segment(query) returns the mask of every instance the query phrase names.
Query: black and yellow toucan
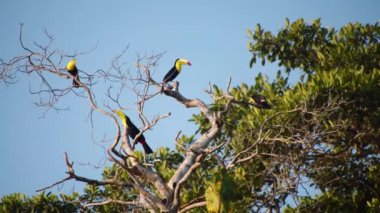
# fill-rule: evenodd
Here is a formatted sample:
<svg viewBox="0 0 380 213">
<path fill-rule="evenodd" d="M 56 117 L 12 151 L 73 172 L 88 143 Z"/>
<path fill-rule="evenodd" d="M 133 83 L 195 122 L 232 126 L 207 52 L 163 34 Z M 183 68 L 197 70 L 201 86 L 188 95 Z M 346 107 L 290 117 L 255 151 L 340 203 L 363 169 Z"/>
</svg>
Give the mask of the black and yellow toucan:
<svg viewBox="0 0 380 213">
<path fill-rule="evenodd" d="M 72 60 L 70 60 L 67 64 L 66 68 L 70 74 L 74 77 L 73 80 L 73 87 L 78 88 L 80 86 L 78 82 L 76 81 L 79 81 L 78 70 L 76 66 L 77 61 L 74 59 Z"/>
<path fill-rule="evenodd" d="M 257 105 L 259 108 L 264 109 L 271 109 L 271 106 L 263 95 L 256 93 L 251 96 L 251 97 Z"/>
<path fill-rule="evenodd" d="M 136 136 L 140 133 L 139 129 L 132 123 L 129 117 L 124 114 L 121 110 L 114 110 L 114 111 L 120 118 L 125 129 L 127 126 L 129 129 L 129 136 L 134 140 Z M 150 154 L 154 152 L 152 150 L 146 142 L 146 140 L 143 134 L 142 134 L 135 140 L 138 142 L 142 145 L 144 150 L 146 154 Z"/>
<path fill-rule="evenodd" d="M 187 65 L 191 66 L 191 62 L 186 59 L 178 59 L 180 58 L 176 59 L 174 66 L 171 68 L 169 72 L 165 75 L 163 79 L 163 83 L 166 83 L 170 81 L 174 80 L 181 71 L 182 69 L 182 65 Z"/>
</svg>

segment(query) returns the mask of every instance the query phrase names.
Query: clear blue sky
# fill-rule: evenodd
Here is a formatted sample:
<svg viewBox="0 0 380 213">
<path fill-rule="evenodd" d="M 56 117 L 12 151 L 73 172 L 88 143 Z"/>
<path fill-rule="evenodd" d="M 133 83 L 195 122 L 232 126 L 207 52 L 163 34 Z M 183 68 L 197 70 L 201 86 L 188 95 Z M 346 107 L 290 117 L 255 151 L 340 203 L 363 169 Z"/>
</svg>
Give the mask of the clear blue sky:
<svg viewBox="0 0 380 213">
<path fill-rule="evenodd" d="M 328 0 L 318 1 L 291 0 L 273 1 L 190 1 L 183 3 L 176 1 L 96 1 L 92 0 L 76 1 L 54 1 L 2 0 L 0 4 L 0 58 L 9 59 L 22 52 L 18 42 L 18 22 L 24 22 L 24 37 L 28 42 L 45 40 L 43 32 L 45 28 L 55 37 L 54 46 L 69 53 L 79 52 L 90 49 L 98 43 L 96 50 L 86 55 L 78 57 L 78 67 L 88 72 L 92 72 L 100 68 L 108 68 L 113 57 L 117 55 L 126 45 L 130 44 L 126 59 L 132 72 L 136 54 L 168 51 L 161 60 L 155 78 L 161 79 L 171 66 L 177 57 L 187 58 L 193 63 L 192 67 L 185 67 L 178 79 L 181 83 L 181 90 L 187 97 L 199 97 L 210 103 L 209 99 L 203 92 L 210 81 L 224 87 L 229 77 L 233 77 L 233 86 L 242 83 L 252 84 L 257 73 L 261 71 L 271 76 L 275 70 L 274 66 L 262 67 L 256 65 L 253 69 L 249 69 L 250 54 L 247 50 L 247 40 L 246 30 L 260 23 L 264 28 L 275 32 L 284 25 L 285 16 L 293 21 L 301 17 L 308 21 L 321 17 L 324 26 L 339 27 L 349 22 L 374 23 L 380 19 L 380 2 L 367 0 L 361 1 L 346 0 L 332 1 Z M 29 195 L 34 194 L 36 189 L 46 186 L 64 177 L 66 169 L 63 158 L 63 151 L 67 151 L 71 159 L 76 162 L 75 167 L 78 174 L 99 179 L 102 170 L 81 164 L 96 165 L 105 159 L 104 149 L 92 141 L 91 127 L 88 118 L 89 106 L 87 102 L 70 95 L 62 100 L 62 106 L 69 106 L 71 110 L 59 113 L 49 112 L 43 120 L 39 118 L 43 111 L 32 103 L 39 100 L 28 93 L 28 79 L 23 75 L 19 75 L 19 83 L 8 87 L 0 84 L 0 170 L 0 196 L 14 192 L 23 192 Z M 169 98 L 161 96 L 146 107 L 148 116 L 172 112 L 172 116 L 158 124 L 152 131 L 146 133 L 147 140 L 154 150 L 160 146 L 173 147 L 173 141 L 177 131 L 181 130 L 186 134 L 191 134 L 196 127 L 187 121 L 196 110 L 188 110 Z M 114 132 L 112 123 L 108 120 L 96 115 L 94 140 L 100 140 L 105 133 L 110 138 Z M 63 185 L 63 191 L 79 190 L 83 187 L 78 183 L 70 182 Z M 129 97 L 124 97 L 128 107 L 135 107 Z M 136 121 L 136 112 L 132 110 L 126 112 Z M 97 96 L 100 103 L 104 93 L 98 93 Z M 52 80 L 53 85 L 59 81 Z"/>
</svg>

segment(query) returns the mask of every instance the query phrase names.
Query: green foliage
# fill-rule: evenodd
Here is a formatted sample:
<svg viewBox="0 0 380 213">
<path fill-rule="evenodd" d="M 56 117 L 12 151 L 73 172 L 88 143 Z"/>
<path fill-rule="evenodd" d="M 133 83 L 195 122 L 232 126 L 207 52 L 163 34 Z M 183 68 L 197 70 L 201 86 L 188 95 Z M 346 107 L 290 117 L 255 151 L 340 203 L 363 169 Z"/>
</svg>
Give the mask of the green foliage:
<svg viewBox="0 0 380 213">
<path fill-rule="evenodd" d="M 218 213 L 221 212 L 232 212 L 232 201 L 236 201 L 238 196 L 238 192 L 236 191 L 237 185 L 231 176 L 230 176 L 223 171 L 220 173 L 223 175 L 209 182 L 207 189 L 205 193 L 205 197 L 207 202 L 207 208 L 208 212 Z"/>
<path fill-rule="evenodd" d="M 373 25 L 349 24 L 338 31 L 321 27 L 320 20 L 315 20 L 311 25 L 300 19 L 292 23 L 287 20 L 286 26 L 275 35 L 266 31 L 258 24 L 254 32 L 248 30 L 248 35 L 253 39 L 248 48 L 253 54 L 251 65 L 261 58 L 263 64 L 276 61 L 288 72 L 294 69 L 300 69 L 305 72 L 306 80 L 289 86 L 288 77 L 279 71 L 274 81 L 270 83 L 262 74 L 258 74 L 253 85 L 242 84 L 228 91 L 234 98 L 243 104 L 233 104 L 228 114 L 223 117 L 221 132 L 213 143 L 214 146 L 229 140 L 228 145 L 217 154 L 226 158 L 254 146 L 254 150 L 258 153 L 269 153 L 273 156 L 262 155 L 234 168 L 232 173 L 235 180 L 239 181 L 238 190 L 243 198 L 233 203 L 241 209 L 275 208 L 283 204 L 287 196 L 296 191 L 296 186 L 284 186 L 289 179 L 296 178 L 300 175 L 310 178 L 315 186 L 324 193 L 316 198 L 305 198 L 303 202 L 316 203 L 315 211 L 344 211 L 352 209 L 369 209 L 377 203 L 371 199 L 379 199 L 379 179 L 374 178 L 373 173 L 379 165 L 378 155 L 380 136 L 380 93 L 379 48 L 380 35 L 378 24 Z M 261 110 L 243 103 L 251 102 L 250 97 L 254 92 L 259 92 L 265 96 L 273 106 L 273 110 Z M 204 132 L 210 127 L 202 114 L 193 116 L 193 121 L 199 125 L 200 132 Z M 215 110 L 220 110 L 228 100 L 222 98 L 213 103 Z M 213 85 L 214 95 L 218 97 L 222 95 L 222 89 Z M 214 192 L 217 186 L 207 188 L 209 193 Z M 307 210 L 310 206 L 301 209 L 302 204 L 298 210 Z M 264 132 L 266 140 L 262 139 Z M 276 193 L 271 192 L 275 187 Z"/>
<path fill-rule="evenodd" d="M 71 195 L 62 195 L 58 196 L 50 193 L 43 193 L 33 196 L 29 198 L 23 194 L 19 193 L 15 193 L 13 194 L 7 195 L 1 198 L 0 203 L 0 212 L 74 212 L 78 209 L 79 203 L 74 201 L 80 196 L 76 192 Z"/>
<path fill-rule="evenodd" d="M 367 72 L 380 68 L 380 46 L 379 42 L 380 36 L 380 30 L 378 22 L 373 25 L 368 24 L 364 25 L 358 23 L 351 23 L 341 28 L 338 32 L 333 28 L 329 28 L 321 27 L 321 23 L 320 19 L 316 19 L 311 24 L 305 23 L 304 19 L 299 19 L 290 24 L 287 18 L 285 27 L 275 35 L 268 31 L 264 31 L 258 23 L 256 29 L 253 33 L 248 34 L 252 40 L 249 45 L 249 49 L 252 53 L 251 66 L 260 58 L 264 65 L 266 61 L 273 62 L 278 61 L 279 65 L 284 67 L 288 72 L 293 69 L 298 68 L 306 72 L 331 70 L 337 68 L 341 69 L 343 68 L 362 69 Z"/>
<path fill-rule="evenodd" d="M 358 205 L 357 197 L 353 196 L 354 197 L 340 197 L 333 194 L 329 192 L 323 194 L 314 198 L 308 197 L 303 198 L 297 208 L 293 208 L 288 205 L 284 209 L 284 213 L 308 212 L 371 212 L 376 213 L 374 212 L 379 212 L 380 208 L 380 202 L 378 198 L 373 198 L 366 202 L 367 203 L 363 206 Z"/>
<path fill-rule="evenodd" d="M 176 151 L 171 151 L 167 148 L 161 147 L 154 154 L 157 161 L 156 165 L 155 163 L 155 168 L 158 173 L 166 180 L 168 181 L 173 175 L 177 167 L 179 162 L 183 161 L 183 156 L 179 153 Z M 183 144 L 187 142 L 189 141 L 187 140 L 192 140 L 190 137 L 190 139 L 184 136 L 179 140 L 179 144 Z"/>
<path fill-rule="evenodd" d="M 377 198 L 372 198 L 372 200 L 371 201 L 367 201 L 368 211 L 368 212 L 373 213 L 380 212 L 380 200 Z"/>
<path fill-rule="evenodd" d="M 298 157 L 306 168 L 305 173 L 323 193 L 315 198 L 304 198 L 299 206 L 294 209 L 288 207 L 286 212 L 338 212 L 373 211 L 378 207 L 380 181 L 375 174 L 379 168 L 380 114 L 380 53 L 379 47 L 380 39 L 380 28 L 378 23 L 371 25 L 367 24 L 351 23 L 343 27 L 338 31 L 322 27 L 319 18 L 308 25 L 302 18 L 291 23 L 286 19 L 286 26 L 275 35 L 270 32 L 265 32 L 259 24 L 251 37 L 252 41 L 249 46 L 255 62 L 259 57 L 263 61 L 276 62 L 288 72 L 294 69 L 300 69 L 307 73 L 307 80 L 285 90 L 279 108 L 286 108 L 300 106 L 305 109 L 316 109 L 318 114 L 302 113 L 297 113 L 298 121 L 288 114 L 283 122 L 294 127 L 303 126 L 311 132 L 321 132 L 311 141 L 314 147 L 305 154 L 305 146 L 293 147 L 292 151 L 300 153 L 303 158 Z M 294 132 L 292 134 L 303 134 Z"/>
</svg>

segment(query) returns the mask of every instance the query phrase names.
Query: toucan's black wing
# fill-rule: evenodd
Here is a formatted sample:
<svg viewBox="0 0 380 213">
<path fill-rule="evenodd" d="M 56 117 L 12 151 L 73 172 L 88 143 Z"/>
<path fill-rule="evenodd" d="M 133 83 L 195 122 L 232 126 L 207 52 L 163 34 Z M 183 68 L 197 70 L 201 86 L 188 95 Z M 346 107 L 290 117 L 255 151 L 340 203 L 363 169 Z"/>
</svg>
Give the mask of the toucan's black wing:
<svg viewBox="0 0 380 213">
<path fill-rule="evenodd" d="M 263 109 L 271 109 L 271 105 L 270 105 L 266 100 L 262 102 L 258 105 Z"/>
<path fill-rule="evenodd" d="M 163 81 L 163 83 L 166 83 L 170 81 L 174 80 L 179 73 L 176 69 L 175 66 L 173 66 L 168 73 L 164 76 Z"/>
<path fill-rule="evenodd" d="M 75 88 L 79 87 L 79 83 L 75 80 L 76 78 L 79 82 L 78 70 L 76 66 L 75 66 L 73 70 L 68 72 L 74 77 L 73 80 L 73 84 L 72 82 L 73 87 L 77 87 Z"/>
<path fill-rule="evenodd" d="M 145 138 L 139 138 L 139 142 L 143 147 L 144 151 L 146 154 L 150 154 L 154 152 L 153 151 L 150 147 L 145 140 Z"/>
<path fill-rule="evenodd" d="M 271 109 L 271 106 L 263 95 L 257 94 L 253 94 L 255 95 L 252 95 L 253 100 L 255 101 L 259 108 L 266 109 Z"/>
<path fill-rule="evenodd" d="M 75 65 L 73 70 L 68 70 L 68 71 L 72 76 L 76 76 L 78 74 L 78 70 L 76 66 Z"/>
<path fill-rule="evenodd" d="M 129 130 L 129 135 L 132 139 L 136 139 L 135 138 L 140 132 L 140 131 L 131 121 L 127 115 L 126 118 L 126 119 Z M 140 137 L 144 137 L 142 134 Z"/>
<path fill-rule="evenodd" d="M 129 118 L 129 117 L 126 116 L 127 123 L 129 130 L 129 136 L 134 140 L 136 136 L 140 133 L 140 130 L 133 124 Z M 143 134 L 141 134 L 136 140 L 136 142 L 138 142 L 142 145 L 144 150 L 146 154 L 150 154 L 154 152 L 152 150 L 147 143 L 145 138 Z"/>
</svg>

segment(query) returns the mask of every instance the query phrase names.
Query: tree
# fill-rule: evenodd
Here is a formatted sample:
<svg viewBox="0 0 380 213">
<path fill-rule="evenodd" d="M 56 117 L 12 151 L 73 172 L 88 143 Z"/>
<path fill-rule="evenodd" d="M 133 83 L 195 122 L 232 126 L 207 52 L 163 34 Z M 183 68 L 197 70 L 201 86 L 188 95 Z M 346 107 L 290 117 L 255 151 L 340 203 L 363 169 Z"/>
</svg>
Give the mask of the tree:
<svg viewBox="0 0 380 213">
<path fill-rule="evenodd" d="M 213 103 L 207 104 L 198 99 L 189 99 L 180 94 L 178 82 L 172 89 L 166 88 L 159 97 L 162 85 L 153 78 L 150 72 L 162 55 L 138 58 L 136 72 L 126 74 L 121 67 L 120 57 L 116 57 L 113 68 L 107 71 L 99 71 L 89 74 L 79 69 L 80 89 L 60 88 L 48 83 L 47 73 L 57 77 L 72 78 L 63 68 L 63 63 L 73 56 L 50 50 L 51 46 L 37 45 L 37 51 L 25 46 L 22 39 L 22 24 L 20 30 L 20 42 L 26 54 L 2 63 L 0 79 L 9 84 L 18 72 L 35 73 L 41 81 L 43 87 L 36 94 L 48 101 L 39 103 L 43 107 L 54 108 L 60 98 L 72 92 L 83 98 L 87 98 L 92 106 L 90 110 L 99 112 L 115 123 L 116 135 L 107 152 L 114 165 L 104 169 L 102 180 L 94 180 L 78 175 L 66 153 L 67 177 L 43 190 L 70 179 L 88 183 L 84 195 L 68 195 L 60 200 L 65 208 L 75 208 L 90 211 L 146 211 L 183 212 L 188 211 L 205 212 L 260 211 L 279 212 L 291 196 L 296 203 L 296 207 L 286 206 L 285 212 L 311 211 L 375 211 L 379 209 L 379 171 L 380 111 L 379 104 L 380 82 L 379 55 L 380 28 L 377 23 L 373 25 L 349 24 L 338 31 L 322 27 L 319 18 L 309 25 L 300 19 L 292 23 L 287 20 L 284 28 L 274 35 L 257 25 L 255 32 L 248 31 L 251 41 L 248 49 L 252 54 L 251 67 L 260 59 L 264 66 L 267 61 L 279 64 L 280 69 L 274 81 L 270 82 L 261 74 L 257 75 L 254 86 L 245 84 L 231 88 L 231 80 L 225 89 L 212 84 L 206 92 L 212 97 Z M 134 141 L 128 139 L 128 128 L 121 129 L 111 107 L 124 108 L 120 101 L 126 85 L 131 85 L 138 99 L 137 108 L 143 125 L 141 133 L 147 131 L 169 115 L 161 115 L 149 120 L 144 114 L 144 104 L 153 98 L 172 98 L 186 107 L 197 107 L 201 113 L 192 116 L 192 121 L 200 127 L 195 135 L 187 136 L 178 134 L 176 138 L 176 150 L 160 148 L 144 161 L 144 156 L 134 150 Z M 94 78 L 113 82 L 114 88 L 107 89 L 106 96 L 110 102 L 103 107 L 99 106 L 93 93 Z M 0 205 L 4 209 L 11 209 L 29 202 L 17 197 L 3 198 Z M 257 93 L 261 94 L 271 103 L 272 109 L 262 109 L 250 98 Z M 300 197 L 299 191 L 302 187 L 320 189 L 321 195 Z M 288 75 L 295 69 L 303 71 L 299 82 L 292 84 L 288 83 Z M 119 91 L 115 97 L 111 91 L 117 86 Z M 6 198 L 16 202 L 5 202 Z"/>
<path fill-rule="evenodd" d="M 71 93 L 89 101 L 91 113 L 97 112 L 109 118 L 115 125 L 116 132 L 113 143 L 108 146 L 107 153 L 109 158 L 115 164 L 115 168 L 105 171 L 103 180 L 96 180 L 78 175 L 74 169 L 73 162 L 70 161 L 67 153 L 65 153 L 65 160 L 67 167 L 67 177 L 39 191 L 43 191 L 71 179 L 87 183 L 89 187 L 84 195 L 85 200 L 79 199 L 80 206 L 89 209 L 111 203 L 123 206 L 148 209 L 154 211 L 177 212 L 181 209 L 189 209 L 201 206 L 206 206 L 204 199 L 200 199 L 195 203 L 185 204 L 186 207 L 181 207 L 181 191 L 184 184 L 201 164 L 204 158 L 216 151 L 216 147 L 209 146 L 210 141 L 217 135 L 220 127 L 218 121 L 227 111 L 215 113 L 202 101 L 198 99 L 188 99 L 179 92 L 178 84 L 173 88 L 164 88 L 163 94 L 172 98 L 188 108 L 198 108 L 210 124 L 210 128 L 193 141 L 188 146 L 182 145 L 183 151 L 169 152 L 165 149 L 161 149 L 148 159 L 146 163 L 142 154 L 134 151 L 137 138 L 143 133 L 171 114 L 160 115 L 148 120 L 144 113 L 145 103 L 161 94 L 162 83 L 156 82 L 150 75 L 151 68 L 155 66 L 162 54 L 137 58 L 137 73 L 129 73 L 122 69 L 120 59 L 122 55 L 116 57 L 110 70 L 106 71 L 100 70 L 90 74 L 78 68 L 80 80 L 65 70 L 65 63 L 70 59 L 78 57 L 78 55 L 66 55 L 64 51 L 52 49 L 52 36 L 46 32 L 49 43 L 45 45 L 34 42 L 35 47 L 27 47 L 24 43 L 22 35 L 23 31 L 21 23 L 20 28 L 20 44 L 26 54 L 14 58 L 7 62 L 1 59 L 1 80 L 6 84 L 12 84 L 15 76 L 20 73 L 26 73 L 30 75 L 36 75 L 41 85 L 36 91 L 31 88 L 32 93 L 38 95 L 41 101 L 37 105 L 49 109 L 61 110 L 57 106 L 61 98 Z M 135 140 L 130 140 L 128 136 L 130 130 L 127 125 L 122 130 L 113 112 L 115 108 L 126 108 L 119 102 L 127 85 L 130 86 L 138 99 L 136 105 L 143 126 Z M 112 87 L 107 88 L 105 95 L 110 101 L 102 106 L 98 105 L 94 92 L 95 80 L 101 79 L 112 83 Z M 75 83 L 75 88 L 52 85 L 49 79 L 53 76 L 65 79 L 73 79 Z M 112 94 L 116 89 L 117 95 Z M 231 103 L 225 105 L 227 109 Z M 110 102 L 114 105 L 112 109 Z"/>
<path fill-rule="evenodd" d="M 314 199 L 306 198 L 296 210 L 305 211 L 323 212 L 362 211 L 379 210 L 379 178 L 375 175 L 379 169 L 380 113 L 380 103 L 378 98 L 380 94 L 380 44 L 380 30 L 379 23 L 372 25 L 367 24 L 351 23 L 343 27 L 338 31 L 332 28 L 328 29 L 321 26 L 319 18 L 311 24 L 306 24 L 302 18 L 290 24 L 288 20 L 285 27 L 274 36 L 270 32 L 266 32 L 258 25 L 255 32 L 252 36 L 256 43 L 251 43 L 252 61 L 256 60 L 260 55 L 263 65 L 267 59 L 272 62 L 276 61 L 288 72 L 296 68 L 306 72 L 306 82 L 297 84 L 294 88 L 306 97 L 304 106 L 318 109 L 330 108 L 339 103 L 339 108 L 331 112 L 324 110 L 317 115 L 304 113 L 303 117 L 310 120 L 303 124 L 311 131 L 322 130 L 320 135 L 314 135 L 314 146 L 305 157 L 303 164 L 308 167 L 305 174 L 323 193 Z M 284 95 L 284 101 L 288 98 Z M 317 123 L 312 122 L 317 119 Z"/>
</svg>

